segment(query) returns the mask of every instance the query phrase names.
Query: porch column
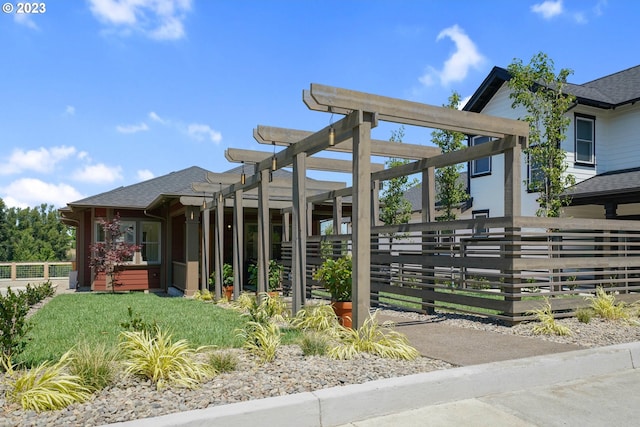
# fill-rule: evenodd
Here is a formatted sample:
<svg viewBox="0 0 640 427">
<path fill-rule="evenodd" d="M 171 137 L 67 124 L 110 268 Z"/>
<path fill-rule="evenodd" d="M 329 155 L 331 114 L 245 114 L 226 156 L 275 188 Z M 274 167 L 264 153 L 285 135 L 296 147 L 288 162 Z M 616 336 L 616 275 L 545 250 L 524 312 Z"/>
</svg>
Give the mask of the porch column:
<svg viewBox="0 0 640 427">
<path fill-rule="evenodd" d="M 203 220 L 202 245 L 201 252 L 202 263 L 201 268 L 201 272 L 200 289 L 204 291 L 204 290 L 208 289 L 209 267 L 210 257 L 209 250 L 210 246 L 209 244 L 210 222 L 210 210 L 205 207 L 205 209 L 201 213 Z"/>
<path fill-rule="evenodd" d="M 200 210 L 199 206 L 186 206 L 185 213 L 186 220 L 185 235 L 185 260 L 186 264 L 185 279 L 185 296 L 192 296 L 198 290 L 199 282 L 198 278 L 199 272 L 199 226 Z"/>
<path fill-rule="evenodd" d="M 223 266 L 224 260 L 223 256 L 224 252 L 223 250 L 224 240 L 223 236 L 224 230 L 224 200 L 220 194 L 217 197 L 215 213 L 215 223 L 214 227 L 215 231 L 215 246 L 214 250 L 215 268 L 215 298 L 219 300 L 222 296 L 223 272 Z"/>
<path fill-rule="evenodd" d="M 435 180 L 435 167 L 428 167 L 422 171 L 422 185 L 421 210 L 423 223 L 436 222 L 435 197 L 436 199 Z M 422 246 L 421 250 L 425 252 L 425 248 L 433 249 L 436 239 L 435 232 L 431 231 L 422 232 Z M 427 274 L 426 285 L 435 285 L 435 266 L 431 265 L 422 265 L 426 270 L 432 272 Z M 423 302 L 429 305 L 425 309 L 427 314 L 435 314 L 435 298 L 429 299 Z M 428 292 L 435 296 L 435 287 L 427 287 Z"/>
<path fill-rule="evenodd" d="M 307 227 L 307 216 L 305 212 L 306 202 L 306 153 L 302 152 L 295 155 L 293 159 L 293 180 L 292 215 L 293 219 L 292 240 L 292 311 L 294 315 L 299 311 L 305 301 L 306 281 L 306 257 Z"/>
<path fill-rule="evenodd" d="M 243 275 L 244 271 L 244 253 L 243 238 L 244 234 L 243 211 L 243 190 L 240 190 L 235 191 L 233 225 L 233 260 L 234 282 L 234 299 L 238 299 L 244 283 Z"/>
<path fill-rule="evenodd" d="M 258 285 L 257 290 L 258 294 L 267 291 L 270 247 L 270 223 L 269 200 L 269 179 L 270 169 L 264 169 L 260 171 L 261 178 L 258 190 L 258 280 Z"/>
<path fill-rule="evenodd" d="M 353 325 L 357 328 L 361 327 L 369 315 L 370 301 L 370 260 L 371 202 L 371 141 L 370 137 L 371 127 L 371 122 L 363 120 L 363 112 L 356 112 L 359 116 L 358 124 L 353 129 L 353 173 L 352 177 L 353 199 L 353 211 L 352 215 L 353 227 L 353 267 L 352 271 Z"/>
</svg>

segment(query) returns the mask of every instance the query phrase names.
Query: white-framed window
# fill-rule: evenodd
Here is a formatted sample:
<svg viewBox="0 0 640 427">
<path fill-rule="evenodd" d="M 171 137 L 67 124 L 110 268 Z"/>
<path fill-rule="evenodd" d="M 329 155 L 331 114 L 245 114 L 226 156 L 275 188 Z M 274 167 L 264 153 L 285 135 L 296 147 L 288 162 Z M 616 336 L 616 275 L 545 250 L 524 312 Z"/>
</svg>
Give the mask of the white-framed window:
<svg viewBox="0 0 640 427">
<path fill-rule="evenodd" d="M 575 115 L 575 162 L 579 164 L 588 165 L 593 165 L 595 162 L 595 118 L 590 116 L 585 116 Z"/>
<path fill-rule="evenodd" d="M 120 230 L 122 234 L 119 240 L 131 244 L 136 244 L 136 221 L 124 221 L 120 220 Z M 95 243 L 105 243 L 105 233 L 102 225 L 99 221 L 95 221 Z"/>
<path fill-rule="evenodd" d="M 161 229 L 159 222 L 142 222 L 141 225 L 142 229 L 141 242 L 141 254 L 143 262 L 152 263 L 160 263 L 161 259 L 160 247 Z"/>
<path fill-rule="evenodd" d="M 531 156 L 529 154 L 527 157 L 527 188 L 528 192 L 537 192 L 542 190 L 545 186 L 545 175 L 543 170 L 540 164 L 532 160 Z"/>
<path fill-rule="evenodd" d="M 479 158 L 481 159 L 472 160 L 470 165 L 471 171 L 471 177 L 476 177 L 491 174 L 491 157 Z M 488 142 L 492 140 L 492 138 L 487 136 L 475 136 L 470 138 L 470 145 L 473 146 L 482 144 Z"/>
</svg>

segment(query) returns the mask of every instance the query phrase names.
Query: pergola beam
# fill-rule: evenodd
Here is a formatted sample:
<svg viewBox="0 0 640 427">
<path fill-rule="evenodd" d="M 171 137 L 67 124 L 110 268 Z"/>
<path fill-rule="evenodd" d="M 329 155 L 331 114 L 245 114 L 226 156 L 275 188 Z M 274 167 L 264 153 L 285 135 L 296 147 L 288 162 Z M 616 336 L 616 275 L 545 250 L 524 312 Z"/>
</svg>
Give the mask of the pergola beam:
<svg viewBox="0 0 640 427">
<path fill-rule="evenodd" d="M 347 160 L 327 158 L 309 157 L 306 161 L 306 170 L 318 170 L 322 171 L 352 173 L 352 162 Z M 253 164 L 258 163 L 266 159 L 270 159 L 273 155 L 272 153 L 263 151 L 228 148 L 225 152 L 225 157 L 228 161 L 236 163 L 244 163 Z M 372 163 L 372 171 L 379 171 L 384 169 L 384 164 Z"/>
<path fill-rule="evenodd" d="M 441 150 L 437 147 L 395 142 L 380 140 L 371 140 L 371 152 L 372 156 L 393 157 L 416 160 L 431 157 L 440 154 Z M 253 131 L 254 139 L 261 144 L 274 144 L 284 146 L 288 146 L 297 142 L 313 134 L 313 132 L 283 128 L 264 126 L 260 125 Z M 340 143 L 326 149 L 329 151 L 351 153 L 353 149 L 353 140 L 350 138 Z"/>
<path fill-rule="evenodd" d="M 343 113 L 349 110 L 357 110 L 369 112 L 377 112 L 379 120 L 391 122 L 460 132 L 471 135 L 481 135 L 501 137 L 507 135 L 528 135 L 529 129 L 528 122 L 491 116 L 483 114 L 444 108 L 415 102 L 312 83 L 309 91 L 303 91 L 303 100 L 311 110 L 330 112 Z"/>
</svg>

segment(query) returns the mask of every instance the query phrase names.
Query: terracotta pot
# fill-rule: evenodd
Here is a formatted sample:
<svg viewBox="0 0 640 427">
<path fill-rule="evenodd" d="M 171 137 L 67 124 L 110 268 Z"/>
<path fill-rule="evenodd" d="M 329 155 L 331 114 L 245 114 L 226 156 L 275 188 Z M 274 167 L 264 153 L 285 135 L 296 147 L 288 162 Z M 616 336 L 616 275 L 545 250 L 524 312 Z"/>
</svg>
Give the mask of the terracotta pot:
<svg viewBox="0 0 640 427">
<path fill-rule="evenodd" d="M 224 294 L 227 300 L 230 301 L 232 300 L 233 296 L 233 286 L 227 286 L 223 288 L 224 290 Z"/>
<path fill-rule="evenodd" d="M 341 325 L 347 328 L 352 328 L 352 302 L 348 301 L 349 302 L 332 302 L 331 304 L 333 309 L 336 314 Z"/>
</svg>

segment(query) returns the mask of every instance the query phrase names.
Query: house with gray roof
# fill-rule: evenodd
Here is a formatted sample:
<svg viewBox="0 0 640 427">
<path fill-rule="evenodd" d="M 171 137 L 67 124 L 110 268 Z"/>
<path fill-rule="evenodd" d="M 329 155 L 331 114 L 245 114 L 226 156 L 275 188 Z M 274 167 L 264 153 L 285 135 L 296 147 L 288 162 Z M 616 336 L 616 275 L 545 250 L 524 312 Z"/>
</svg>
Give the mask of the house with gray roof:
<svg viewBox="0 0 640 427">
<path fill-rule="evenodd" d="M 117 290 L 166 291 L 174 287 L 189 296 L 204 286 L 213 270 L 213 263 L 207 259 L 208 254 L 214 253 L 214 231 L 205 226 L 213 222 L 214 212 L 212 208 L 215 190 L 240 181 L 244 168 L 238 167 L 222 173 L 216 173 L 197 166 L 187 168 L 135 184 L 118 188 L 69 203 L 60 211 L 63 222 L 76 228 L 76 266 L 78 273 L 78 285 L 97 291 L 111 289 L 104 274 L 94 274 L 90 266 L 90 251 L 93 244 L 104 241 L 100 219 L 109 219 L 119 216 L 121 229 L 126 230 L 125 241 L 141 246 L 119 275 Z M 249 191 L 243 194 L 243 234 L 244 284 L 249 264 L 257 258 L 258 244 L 257 229 L 257 193 Z M 269 210 L 271 238 L 270 259 L 281 259 L 280 244 L 284 233 L 283 210 L 291 205 L 291 190 L 279 193 L 275 191 L 269 199 Z M 224 244 L 223 263 L 232 263 L 233 254 L 232 233 L 233 199 L 224 200 L 223 240 Z M 319 181 L 307 179 L 309 194 L 345 187 L 344 183 Z M 332 207 L 314 206 L 311 223 L 319 233 L 320 221 L 332 218 Z M 272 175 L 275 185 L 291 187 L 291 173 L 285 170 L 276 170 Z M 208 250 L 203 250 L 206 241 L 209 245 Z M 209 233 L 208 239 L 202 237 Z"/>
<path fill-rule="evenodd" d="M 575 96 L 575 102 L 566 113 L 571 122 L 561 147 L 566 152 L 567 172 L 576 178 L 576 185 L 566 191 L 571 198 L 571 205 L 564 209 L 563 216 L 582 218 L 640 219 L 640 102 L 640 65 L 582 84 L 568 83 L 565 92 Z M 488 158 L 476 160 L 468 164 L 470 194 L 473 199 L 473 210 L 486 211 L 489 217 L 503 216 L 502 188 L 503 168 L 502 154 Z M 500 67 L 494 67 L 464 107 L 464 111 L 479 112 L 496 116 L 518 119 L 527 115 L 522 107 L 513 109 L 507 82 L 510 78 L 509 71 Z M 531 173 L 531 168 L 525 155 L 523 159 L 522 184 L 522 214 L 534 216 L 537 209 L 536 193 L 528 192 L 526 183 Z M 478 135 L 469 137 L 469 145 L 476 145 L 490 140 L 487 136 Z"/>
</svg>

